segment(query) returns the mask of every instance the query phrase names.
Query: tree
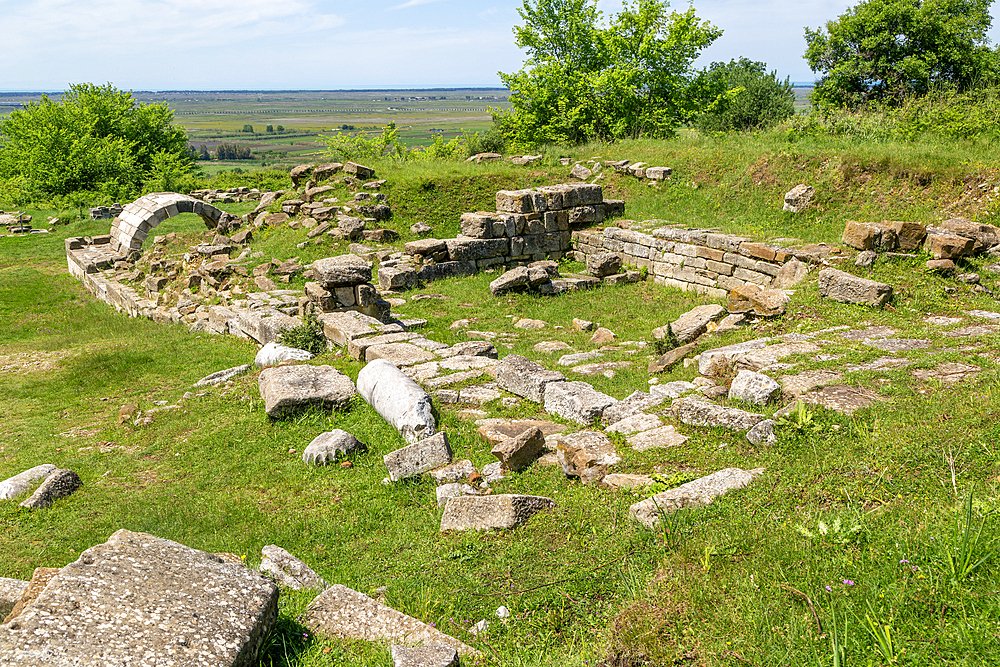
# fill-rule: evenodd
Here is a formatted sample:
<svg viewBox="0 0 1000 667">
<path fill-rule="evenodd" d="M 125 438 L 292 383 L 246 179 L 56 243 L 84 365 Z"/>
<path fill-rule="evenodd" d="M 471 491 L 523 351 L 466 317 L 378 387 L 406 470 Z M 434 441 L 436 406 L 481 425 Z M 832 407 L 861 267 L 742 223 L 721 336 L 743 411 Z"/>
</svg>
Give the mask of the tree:
<svg viewBox="0 0 1000 667">
<path fill-rule="evenodd" d="M 710 65 L 708 75 L 719 94 L 717 101 L 711 109 L 699 115 L 696 122 L 699 129 L 718 132 L 731 131 L 745 131 L 765 128 L 786 119 L 794 114 L 794 91 L 789 79 L 779 80 L 776 72 L 767 73 L 765 63 L 752 61 L 745 57 L 728 63 L 716 62 Z"/>
<path fill-rule="evenodd" d="M 667 12 L 668 4 L 662 0 L 626 0 L 623 9 L 602 28 L 602 15 L 595 0 L 524 0 L 519 12 L 525 24 L 514 28 L 517 45 L 527 51 L 525 66 L 520 72 L 499 75 L 507 88 L 511 90 L 509 111 L 494 110 L 494 120 L 507 142 L 522 148 L 544 143 L 577 143 L 590 140 L 673 136 L 677 128 L 711 103 L 707 76 L 691 67 L 700 52 L 721 35 L 721 30 L 695 16 L 693 7 L 684 12 Z"/>
<path fill-rule="evenodd" d="M 270 125 L 266 125 L 265 131 L 268 133 L 275 133 L 274 126 L 269 124 Z"/>
<path fill-rule="evenodd" d="M 951 87 L 963 92 L 984 80 L 992 80 L 997 73 L 998 57 L 988 46 L 987 34 L 992 20 L 988 12 L 992 0 L 864 0 L 833 21 L 828 22 L 825 29 L 805 29 L 807 48 L 805 57 L 812 70 L 822 75 L 811 96 L 817 106 L 843 106 L 854 108 L 869 102 L 883 102 L 897 107 L 908 97 L 925 94 L 934 86 Z"/>
<path fill-rule="evenodd" d="M 276 127 L 277 133 L 283 133 L 285 130 L 285 128 L 281 125 L 279 125 Z"/>
<path fill-rule="evenodd" d="M 243 160 L 252 159 L 251 149 L 247 146 L 225 143 L 220 143 L 216 149 L 216 158 L 220 160 Z"/>
<path fill-rule="evenodd" d="M 245 124 L 243 127 L 242 132 L 247 133 L 254 133 L 253 126 L 249 124 Z"/>
<path fill-rule="evenodd" d="M 4 181 L 15 182 L 33 197 L 68 194 L 80 191 L 98 193 L 104 198 L 122 200 L 136 196 L 154 168 L 154 161 L 163 165 L 163 153 L 174 157 L 188 169 L 192 163 L 184 131 L 172 125 L 173 115 L 166 104 L 139 104 L 127 93 L 118 90 L 111 85 L 75 84 L 57 102 L 45 96 L 0 120 L 0 190 Z"/>
</svg>

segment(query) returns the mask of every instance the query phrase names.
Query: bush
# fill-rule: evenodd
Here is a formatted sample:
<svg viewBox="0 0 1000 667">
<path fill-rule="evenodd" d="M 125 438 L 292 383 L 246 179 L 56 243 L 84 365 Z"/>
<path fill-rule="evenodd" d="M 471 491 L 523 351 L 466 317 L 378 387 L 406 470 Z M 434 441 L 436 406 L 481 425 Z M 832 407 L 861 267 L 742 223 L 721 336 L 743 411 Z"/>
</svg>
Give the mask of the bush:
<svg viewBox="0 0 1000 667">
<path fill-rule="evenodd" d="M 319 137 L 327 144 L 326 156 L 332 159 L 340 161 L 370 160 L 388 157 L 393 158 L 405 159 L 407 151 L 406 147 L 399 138 L 399 132 L 396 127 L 395 123 L 389 123 L 378 135 L 366 132 L 360 132 L 354 135 L 345 134 L 339 130 L 334 136 L 323 136 Z"/>
<path fill-rule="evenodd" d="M 323 325 L 319 322 L 318 317 L 314 312 L 309 312 L 304 315 L 302 325 L 284 330 L 279 337 L 279 341 L 282 345 L 308 351 L 314 354 L 320 354 L 326 351 L 326 339 L 323 329 Z"/>
<path fill-rule="evenodd" d="M 481 153 L 492 153 L 503 154 L 506 150 L 506 143 L 503 134 L 500 129 L 494 126 L 484 133 L 474 133 L 470 135 L 466 135 L 466 158 Z"/>
<path fill-rule="evenodd" d="M 767 73 L 765 63 L 752 61 L 745 57 L 725 63 L 712 63 L 708 75 L 720 96 L 712 109 L 698 116 L 695 126 L 704 131 L 714 132 L 743 131 L 768 128 L 794 115 L 794 90 L 787 76 L 783 82 L 778 79 L 776 72 Z"/>
</svg>

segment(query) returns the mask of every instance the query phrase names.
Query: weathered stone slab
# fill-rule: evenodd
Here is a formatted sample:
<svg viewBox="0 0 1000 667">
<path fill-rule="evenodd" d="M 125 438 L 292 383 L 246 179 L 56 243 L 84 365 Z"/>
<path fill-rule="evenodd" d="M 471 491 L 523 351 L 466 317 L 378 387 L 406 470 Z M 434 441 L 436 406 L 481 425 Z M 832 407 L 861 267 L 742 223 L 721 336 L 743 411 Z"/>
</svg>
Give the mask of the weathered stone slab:
<svg viewBox="0 0 1000 667">
<path fill-rule="evenodd" d="M 748 441 L 755 445 L 771 445 L 777 442 L 776 435 L 774 429 L 776 422 L 770 419 L 762 421 L 752 428 L 746 435 Z"/>
<path fill-rule="evenodd" d="M 436 422 L 431 410 L 431 399 L 425 391 L 390 362 L 380 359 L 368 363 L 358 376 L 358 391 L 362 396 L 382 417 L 396 428 L 408 443 L 416 443 L 434 434 L 436 429 Z"/>
<path fill-rule="evenodd" d="M 698 306 L 682 315 L 676 320 L 665 327 L 661 327 L 652 331 L 654 338 L 663 340 L 670 334 L 682 345 L 689 343 L 705 332 L 709 324 L 725 316 L 726 310 L 723 306 L 716 304 L 707 304 L 709 305 Z"/>
<path fill-rule="evenodd" d="M 244 374 L 248 373 L 251 369 L 251 365 L 247 364 L 216 372 L 203 378 L 193 385 L 195 387 L 209 386 L 222 383 Z"/>
<path fill-rule="evenodd" d="M 782 395 L 788 399 L 793 399 L 809 391 L 839 382 L 844 378 L 838 371 L 822 370 L 805 371 L 796 375 L 786 375 L 779 378 L 782 389 Z"/>
<path fill-rule="evenodd" d="M 478 420 L 476 423 L 478 427 L 478 433 L 492 445 L 498 444 L 506 440 L 517 436 L 527 430 L 534 428 L 540 429 L 545 437 L 561 433 L 566 430 L 566 426 L 551 421 L 530 419 L 518 420 L 512 420 L 496 418 Z"/>
<path fill-rule="evenodd" d="M 69 496 L 82 486 L 82 482 L 77 474 L 71 470 L 63 469 L 57 469 L 49 474 L 31 496 L 20 503 L 21 507 L 32 509 L 42 509 L 50 507 L 54 501 Z"/>
<path fill-rule="evenodd" d="M 445 507 L 449 498 L 467 495 L 483 495 L 469 484 L 459 483 L 455 483 L 446 483 L 438 486 L 435 491 L 438 507 L 441 508 Z"/>
<path fill-rule="evenodd" d="M 578 381 L 549 383 L 545 385 L 544 407 L 547 412 L 558 415 L 570 421 L 585 425 L 600 419 L 604 409 L 614 404 L 617 400 L 594 389 L 589 383 Z"/>
<path fill-rule="evenodd" d="M 268 545 L 262 548 L 262 561 L 260 565 L 260 571 L 272 575 L 278 584 L 296 590 L 323 590 L 330 585 L 305 563 L 285 550 L 275 545 Z"/>
<path fill-rule="evenodd" d="M 36 483 L 44 480 L 49 476 L 58 470 L 57 466 L 50 464 L 43 464 L 29 469 L 11 477 L 0 483 L 0 499 L 12 499 L 20 495 L 28 493 Z"/>
<path fill-rule="evenodd" d="M 0 664 L 33 667 L 56 665 L 131 665 L 150 664 L 209 665 L 216 667 L 256 667 L 259 649 L 277 617 L 278 587 L 266 577 L 239 564 L 223 562 L 219 557 L 146 534 L 122 530 L 113 534 L 106 543 L 85 550 L 77 561 L 63 568 L 13 622 L 0 626 Z"/>
<path fill-rule="evenodd" d="M 497 383 L 500 388 L 537 403 L 542 403 L 544 399 L 546 386 L 551 383 L 563 382 L 566 378 L 562 373 L 547 370 L 542 366 L 519 355 L 508 355 L 498 363 L 495 369 Z"/>
<path fill-rule="evenodd" d="M 459 667 L 459 654 L 453 646 L 440 642 L 436 642 L 420 647 L 404 647 L 395 645 L 391 646 L 391 656 L 393 660 L 393 667 Z"/>
<path fill-rule="evenodd" d="M 1000 326 L 996 325 L 975 325 L 973 326 L 963 327 L 949 331 L 944 332 L 943 335 L 951 337 L 976 337 L 996 333 L 1000 330 Z"/>
<path fill-rule="evenodd" d="M 763 468 L 747 471 L 734 468 L 728 468 L 661 493 L 633 505 L 628 509 L 631 516 L 648 528 L 655 528 L 659 523 L 663 513 L 669 513 L 680 509 L 702 507 L 712 503 L 714 499 L 730 491 L 743 488 L 765 471 Z"/>
<path fill-rule="evenodd" d="M 809 404 L 816 405 L 847 415 L 853 415 L 857 410 L 872 406 L 878 399 L 878 395 L 865 389 L 843 385 L 835 385 L 805 393 L 798 397 L 798 400 Z"/>
<path fill-rule="evenodd" d="M 644 451 L 656 448 L 667 448 L 681 446 L 688 440 L 687 436 L 677 433 L 672 425 L 665 425 L 654 429 L 645 431 L 628 436 L 627 440 L 634 450 L 639 451 Z"/>
<path fill-rule="evenodd" d="M 615 422 L 610 425 L 605 427 L 605 432 L 610 433 L 621 433 L 626 435 L 650 430 L 662 426 L 662 422 L 659 416 L 641 413 L 638 413 Z"/>
<path fill-rule="evenodd" d="M 748 370 L 740 370 L 736 378 L 732 381 L 728 395 L 730 399 L 740 400 L 757 405 L 764 405 L 777 395 L 781 388 L 780 384 L 768 376 Z"/>
<path fill-rule="evenodd" d="M 629 417 L 640 415 L 646 411 L 661 404 L 664 400 L 663 396 L 637 391 L 627 397 L 604 410 L 602 414 L 602 422 L 606 427 Z"/>
<path fill-rule="evenodd" d="M 370 263 L 357 255 L 347 254 L 338 256 L 316 260 L 313 264 L 313 269 L 316 281 L 328 289 L 332 287 L 343 287 L 354 286 L 370 282 L 372 278 L 372 268 Z"/>
<path fill-rule="evenodd" d="M 386 360 L 397 367 L 409 366 L 434 360 L 438 355 L 407 342 L 399 342 L 397 343 L 377 344 L 367 348 L 365 352 L 365 361 L 371 361 L 378 359 Z"/>
<path fill-rule="evenodd" d="M 447 436 L 443 431 L 432 436 L 390 453 L 383 457 L 384 462 L 390 474 L 390 480 L 394 482 L 442 467 L 450 462 L 452 454 Z"/>
<path fill-rule="evenodd" d="M 704 376 L 712 376 L 725 367 L 735 365 L 736 360 L 743 357 L 748 351 L 763 348 L 770 342 L 771 338 L 762 338 L 704 351 L 699 356 L 699 373 Z"/>
<path fill-rule="evenodd" d="M 272 367 L 262 370 L 258 380 L 258 387 L 265 404 L 265 411 L 268 416 L 274 418 L 286 417 L 315 405 L 328 409 L 338 410 L 347 408 L 350 400 L 357 392 L 353 382 L 344 374 L 330 366 L 317 366 L 301 365 Z"/>
<path fill-rule="evenodd" d="M 602 353 L 594 351 L 589 352 L 573 353 L 561 356 L 557 363 L 561 366 L 571 366 L 595 359 L 599 359 L 605 357 Z"/>
<path fill-rule="evenodd" d="M 698 347 L 696 341 L 682 346 L 672 349 L 657 359 L 649 362 L 647 369 L 650 375 L 661 373 L 669 369 L 688 356 Z"/>
<path fill-rule="evenodd" d="M 675 381 L 667 383 L 654 385 L 650 387 L 650 395 L 664 399 L 674 399 L 697 390 L 697 386 L 691 382 L 683 381 Z"/>
<path fill-rule="evenodd" d="M 828 268 L 819 272 L 819 291 L 821 295 L 843 303 L 854 303 L 878 307 L 882 307 L 892 299 L 893 290 L 890 285 L 858 277 L 836 269 Z"/>
<path fill-rule="evenodd" d="M 356 452 L 364 452 L 368 447 L 351 434 L 339 429 L 317 435 L 303 451 L 303 461 L 309 464 L 324 465 L 335 462 L 339 457 Z"/>
<path fill-rule="evenodd" d="M 925 349 L 931 346 L 931 341 L 926 339 L 908 339 L 884 338 L 864 341 L 865 345 L 871 347 L 887 352 L 896 352 L 921 349 Z"/>
<path fill-rule="evenodd" d="M 439 484 L 451 483 L 466 479 L 472 474 L 477 472 L 476 467 L 468 460 L 466 459 L 429 471 L 429 475 Z"/>
<path fill-rule="evenodd" d="M 692 398 L 680 398 L 672 402 L 671 409 L 680 421 L 686 424 L 709 427 L 721 427 L 736 431 L 746 432 L 764 419 L 764 415 L 756 414 L 733 408 L 727 408 L 711 403 Z"/>
<path fill-rule="evenodd" d="M 477 650 L 414 618 L 388 607 L 365 595 L 338 584 L 327 589 L 312 601 L 303 615 L 303 623 L 317 631 L 335 637 L 372 642 L 386 641 L 410 645 L 428 644 L 440 641 L 453 647 L 462 655 L 472 657 L 480 655 Z"/>
<path fill-rule="evenodd" d="M 916 369 L 912 371 L 915 378 L 922 381 L 933 380 L 939 381 L 946 384 L 952 384 L 960 382 L 964 380 L 968 377 L 981 371 L 982 369 L 976 366 L 958 363 L 942 363 L 932 369 Z"/>
<path fill-rule="evenodd" d="M 48 584 L 59 572 L 59 568 L 52 568 L 40 567 L 34 569 L 31 579 L 22 594 L 20 598 L 14 601 L 14 605 L 5 618 L 0 619 L 0 623 L 9 623 L 15 618 L 20 615 L 24 608 L 33 603 L 44 590 Z"/>
<path fill-rule="evenodd" d="M 927 249 L 936 260 L 940 260 L 944 259 L 953 260 L 972 255 L 976 244 L 975 239 L 953 234 L 932 234 L 927 236 L 926 241 L 926 245 Z"/>
<path fill-rule="evenodd" d="M 465 496 L 449 498 L 441 521 L 440 530 L 472 530 L 511 529 L 521 525 L 537 512 L 554 507 L 556 503 L 551 499 L 537 496 L 505 494 L 486 496 Z"/>
</svg>

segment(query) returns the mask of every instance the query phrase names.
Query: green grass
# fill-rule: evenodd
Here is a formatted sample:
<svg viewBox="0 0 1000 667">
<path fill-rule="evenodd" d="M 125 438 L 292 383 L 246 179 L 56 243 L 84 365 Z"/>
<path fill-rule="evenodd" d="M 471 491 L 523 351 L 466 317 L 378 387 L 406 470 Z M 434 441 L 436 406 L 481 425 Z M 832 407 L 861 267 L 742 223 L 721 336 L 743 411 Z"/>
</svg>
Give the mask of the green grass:
<svg viewBox="0 0 1000 667">
<path fill-rule="evenodd" d="M 482 649 L 489 665 L 562 665 L 832 665 L 834 619 L 847 664 L 1000 664 L 1000 604 L 995 556 L 1000 390 L 995 334 L 978 340 L 950 339 L 921 320 L 926 314 L 959 315 L 970 309 L 998 310 L 994 298 L 922 270 L 924 258 L 850 270 L 896 286 L 893 308 L 877 311 L 820 300 L 813 275 L 796 291 L 785 317 L 701 343 L 700 350 L 755 337 L 869 322 L 933 341 L 930 350 L 905 354 L 914 365 L 884 372 L 844 370 L 886 354 L 830 335 L 824 353 L 845 355 L 833 364 L 849 384 L 871 388 L 886 400 L 851 417 L 815 410 L 816 433 L 780 427 L 776 446 L 754 447 L 737 433 L 677 425 L 690 439 L 683 448 L 636 453 L 616 436 L 623 473 L 709 473 L 725 467 L 767 468 L 754 484 L 705 508 L 680 513 L 671 533 L 643 530 L 626 513 L 642 494 L 583 487 L 553 467 L 536 466 L 494 485 L 497 492 L 552 496 L 558 506 L 510 532 L 442 534 L 431 480 L 384 486 L 382 457 L 404 441 L 361 400 L 342 413 L 313 412 L 278 423 L 266 419 L 253 374 L 180 401 L 197 378 L 253 359 L 254 345 L 122 317 L 93 299 L 65 273 L 62 237 L 102 233 L 108 223 L 76 220 L 49 235 L 0 239 L 0 367 L 40 361 L 44 368 L 0 371 L 0 479 L 47 461 L 79 472 L 85 487 L 41 513 L 0 502 L 0 576 L 28 578 L 35 566 L 62 566 L 119 528 L 145 531 L 207 551 L 236 553 L 256 566 L 262 545 L 276 543 L 309 563 L 326 579 L 371 594 L 384 585 L 388 603 Z M 974 184 L 990 181 L 998 165 L 989 146 L 973 144 L 863 145 L 837 140 L 797 142 L 774 134 L 720 139 L 694 138 L 564 150 L 579 159 L 624 157 L 674 167 L 674 179 L 656 187 L 614 174 L 603 180 L 608 195 L 625 198 L 630 219 L 660 219 L 754 235 L 836 244 L 846 219 L 910 219 L 931 223 L 957 211 L 987 221 L 993 205 Z M 432 283 L 419 292 L 445 295 L 393 308 L 397 316 L 427 318 L 426 336 L 451 344 L 467 338 L 450 323 L 473 317 L 472 329 L 509 335 L 495 342 L 501 354 L 522 353 L 554 369 L 557 356 L 533 352 L 541 340 L 563 340 L 579 352 L 596 347 L 570 324 L 574 317 L 596 321 L 627 341 L 650 341 L 650 332 L 703 301 L 694 296 L 643 283 L 549 297 L 488 297 L 489 274 Z M 404 243 L 414 222 L 429 222 L 440 239 L 456 234 L 462 211 L 492 208 L 494 191 L 566 180 L 553 148 L 540 166 L 439 163 L 376 164 Z M 296 621 L 311 596 L 282 591 L 280 622 L 263 665 L 391 665 L 386 647 L 314 637 Z M 300 453 L 316 434 L 333 428 L 347 429 L 370 447 L 349 467 L 308 468 Z M 279 228 L 259 233 L 252 247 L 280 260 L 299 255 L 301 262 L 346 251 L 346 244 L 296 247 L 307 231 Z M 613 378 L 589 378 L 597 388 L 619 399 L 648 386 L 649 347 L 629 355 L 624 347 L 602 360 L 633 362 Z M 456 453 L 481 467 L 493 459 L 472 422 L 439 405 L 437 415 Z M 910 371 L 944 361 L 976 364 L 982 372 L 958 386 L 916 380 Z M 144 411 L 160 400 L 183 406 L 138 429 L 118 424 L 118 408 L 136 401 Z M 817 207 L 798 217 L 780 212 L 782 193 L 803 180 L 818 187 Z M 156 230 L 181 234 L 169 253 L 181 253 L 205 234 L 199 219 L 181 215 Z M 361 365 L 334 350 L 316 358 L 356 378 Z M 545 416 L 524 400 L 518 407 L 485 406 L 491 416 Z M 463 630 L 484 617 L 494 621 L 485 640 L 474 640 Z M 991 259 L 965 262 L 996 292 L 998 277 L 983 270 Z M 517 316 L 545 320 L 546 329 L 527 332 L 513 328 Z M 972 510 L 973 529 L 986 522 L 978 542 L 956 526 Z M 956 577 L 952 565 L 965 544 L 966 562 L 983 564 Z M 678 367 L 660 381 L 695 378 L 695 369 Z M 793 372 L 830 365 L 795 356 Z M 817 525 L 840 521 L 842 532 L 820 536 Z M 492 616 L 501 603 L 513 612 L 507 624 Z M 65 212 L 31 209 L 37 220 Z M 351 194 L 341 186 L 333 193 L 344 202 Z M 243 214 L 252 204 L 226 207 Z"/>
</svg>

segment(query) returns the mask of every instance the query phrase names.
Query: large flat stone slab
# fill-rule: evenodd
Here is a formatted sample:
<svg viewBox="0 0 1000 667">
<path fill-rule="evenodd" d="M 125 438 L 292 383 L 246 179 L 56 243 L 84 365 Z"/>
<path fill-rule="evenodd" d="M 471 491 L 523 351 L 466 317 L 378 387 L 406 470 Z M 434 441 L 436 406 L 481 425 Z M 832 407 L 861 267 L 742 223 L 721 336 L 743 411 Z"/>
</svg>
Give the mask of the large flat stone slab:
<svg viewBox="0 0 1000 667">
<path fill-rule="evenodd" d="M 57 665 L 158 665 L 232 667 L 256 667 L 260 647 L 277 618 L 278 588 L 272 581 L 240 564 L 223 562 L 220 557 L 146 534 L 120 530 L 105 543 L 85 550 L 77 561 L 63 568 L 13 622 L 0 626 L 0 664 L 22 667 L 51 667 Z"/>
<path fill-rule="evenodd" d="M 443 431 L 430 437 L 390 453 L 383 457 L 384 462 L 390 474 L 390 480 L 394 482 L 436 469 L 448 464 L 451 460 L 452 454 L 447 437 Z"/>
<path fill-rule="evenodd" d="M 629 443 L 635 451 L 645 451 L 650 449 L 663 448 L 668 448 L 680 446 L 687 442 L 688 437 L 676 432 L 672 425 L 665 425 L 654 429 L 641 432 L 630 435 L 627 439 Z"/>
<path fill-rule="evenodd" d="M 315 405 L 330 409 L 344 409 L 348 407 L 350 399 L 358 393 L 350 378 L 331 366 L 317 366 L 303 365 L 294 366 L 271 367 L 262 371 L 258 380 L 258 386 L 265 403 L 265 411 L 269 417 L 278 418 L 286 417 Z"/>
<path fill-rule="evenodd" d="M 853 415 L 857 410 L 872 406 L 878 399 L 878 395 L 873 392 L 861 388 L 844 385 L 835 385 L 805 393 L 798 397 L 798 400 L 806 403 L 823 407 L 847 415 Z"/>
<path fill-rule="evenodd" d="M 882 307 L 892 299 L 893 289 L 890 285 L 854 276 L 848 273 L 836 269 L 828 268 L 821 270 L 818 277 L 819 295 L 844 303 L 862 304 L 878 308 Z"/>
<path fill-rule="evenodd" d="M 547 412 L 558 415 L 570 421 L 584 425 L 600 419 L 604 409 L 616 403 L 616 399 L 598 391 L 585 381 L 547 383 L 545 387 L 544 407 Z"/>
<path fill-rule="evenodd" d="M 338 584 L 327 589 L 311 602 L 302 617 L 303 623 L 318 632 L 334 637 L 372 642 L 389 642 L 408 645 L 420 645 L 441 642 L 453 647 L 463 656 L 474 657 L 480 655 L 479 651 L 417 619 L 382 604 L 364 594 Z"/>
<path fill-rule="evenodd" d="M 726 367 L 735 365 L 736 359 L 742 359 L 748 352 L 767 346 L 771 339 L 766 337 L 740 343 L 704 351 L 698 357 L 699 373 L 704 376 L 713 376 L 719 371 Z"/>
<path fill-rule="evenodd" d="M 743 488 L 765 471 L 763 468 L 747 471 L 734 468 L 728 468 L 656 495 L 631 506 L 629 512 L 632 517 L 650 529 L 658 525 L 663 514 L 681 509 L 702 507 L 712 503 L 714 499 L 730 491 Z"/>
<path fill-rule="evenodd" d="M 473 530 L 510 529 L 521 525 L 538 512 L 555 506 L 555 502 L 548 498 L 536 496 L 508 494 L 486 496 L 464 496 L 449 498 L 441 522 L 440 530 Z"/>
<path fill-rule="evenodd" d="M 539 428 L 546 437 L 566 431 L 567 426 L 550 421 L 530 419 L 513 420 L 498 418 L 489 418 L 475 421 L 478 427 L 478 433 L 488 441 L 492 446 L 514 437 L 531 428 Z"/>
</svg>

